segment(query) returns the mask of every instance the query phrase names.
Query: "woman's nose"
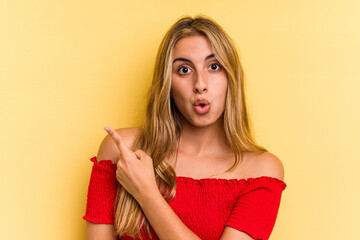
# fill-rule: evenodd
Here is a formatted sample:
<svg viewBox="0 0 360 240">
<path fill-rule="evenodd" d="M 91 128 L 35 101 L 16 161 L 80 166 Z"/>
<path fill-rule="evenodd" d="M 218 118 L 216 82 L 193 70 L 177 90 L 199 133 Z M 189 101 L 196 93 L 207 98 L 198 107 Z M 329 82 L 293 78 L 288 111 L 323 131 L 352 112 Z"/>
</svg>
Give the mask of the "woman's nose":
<svg viewBox="0 0 360 240">
<path fill-rule="evenodd" d="M 194 87 L 193 91 L 196 93 L 200 93 L 200 94 L 207 91 L 208 90 L 207 81 L 205 74 L 206 73 L 197 73 L 195 76 Z"/>
</svg>

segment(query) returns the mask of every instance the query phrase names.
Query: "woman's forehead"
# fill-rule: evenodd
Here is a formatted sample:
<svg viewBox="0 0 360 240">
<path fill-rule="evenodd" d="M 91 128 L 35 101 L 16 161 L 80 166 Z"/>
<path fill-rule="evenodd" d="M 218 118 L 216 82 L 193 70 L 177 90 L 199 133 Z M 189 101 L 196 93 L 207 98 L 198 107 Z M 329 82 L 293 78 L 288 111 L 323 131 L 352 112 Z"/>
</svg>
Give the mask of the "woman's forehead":
<svg viewBox="0 0 360 240">
<path fill-rule="evenodd" d="M 189 37 L 186 37 L 179 40 L 178 41 L 175 45 L 173 51 L 173 59 L 179 58 L 183 58 L 204 61 L 206 57 L 212 54 L 212 49 L 210 43 L 206 37 L 200 36 L 193 36 Z"/>
</svg>

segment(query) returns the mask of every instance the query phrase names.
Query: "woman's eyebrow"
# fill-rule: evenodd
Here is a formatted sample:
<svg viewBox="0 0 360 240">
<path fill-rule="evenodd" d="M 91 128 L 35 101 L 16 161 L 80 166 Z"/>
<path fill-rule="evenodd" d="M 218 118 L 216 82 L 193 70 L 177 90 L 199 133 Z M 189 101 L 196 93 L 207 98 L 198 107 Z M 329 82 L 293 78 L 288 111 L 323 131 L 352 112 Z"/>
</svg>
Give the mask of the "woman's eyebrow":
<svg viewBox="0 0 360 240">
<path fill-rule="evenodd" d="M 177 58 L 172 62 L 174 63 L 179 60 L 179 61 L 183 61 L 187 62 L 192 63 L 189 59 L 183 58 Z M 209 55 L 205 58 L 205 61 L 211 58 L 215 57 L 215 56 L 213 53 Z"/>
</svg>

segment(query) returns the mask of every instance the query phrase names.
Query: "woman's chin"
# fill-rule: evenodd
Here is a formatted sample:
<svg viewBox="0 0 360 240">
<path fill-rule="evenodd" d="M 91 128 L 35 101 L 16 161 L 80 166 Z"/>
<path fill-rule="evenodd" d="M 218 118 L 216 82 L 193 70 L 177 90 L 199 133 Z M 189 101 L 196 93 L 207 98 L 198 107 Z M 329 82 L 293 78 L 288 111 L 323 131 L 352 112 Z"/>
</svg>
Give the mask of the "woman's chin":
<svg viewBox="0 0 360 240">
<path fill-rule="evenodd" d="M 195 119 L 189 123 L 192 125 L 192 126 L 201 128 L 213 126 L 213 125 L 217 124 L 218 121 L 215 119 L 216 120 L 211 119 L 207 119 L 204 118 L 200 119 Z"/>
</svg>

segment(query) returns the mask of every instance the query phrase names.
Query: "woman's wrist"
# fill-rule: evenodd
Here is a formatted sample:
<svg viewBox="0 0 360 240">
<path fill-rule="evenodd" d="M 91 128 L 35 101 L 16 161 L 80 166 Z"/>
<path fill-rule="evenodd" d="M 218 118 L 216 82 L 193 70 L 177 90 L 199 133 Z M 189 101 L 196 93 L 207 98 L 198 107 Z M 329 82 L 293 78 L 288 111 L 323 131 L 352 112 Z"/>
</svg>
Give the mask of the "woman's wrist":
<svg viewBox="0 0 360 240">
<path fill-rule="evenodd" d="M 140 198 L 138 202 L 150 224 L 159 238 L 166 240 L 168 239 L 175 240 L 187 239 L 192 240 L 201 240 L 198 236 L 187 227 L 176 214 L 162 195 L 159 189 L 157 191 L 149 192 L 143 194 L 142 198 Z"/>
<path fill-rule="evenodd" d="M 137 202 L 138 202 L 140 206 L 143 210 L 152 205 L 151 203 L 155 201 L 157 201 L 163 197 L 160 192 L 159 189 L 155 189 L 151 191 L 143 191 L 139 197 L 138 196 Z"/>
</svg>

